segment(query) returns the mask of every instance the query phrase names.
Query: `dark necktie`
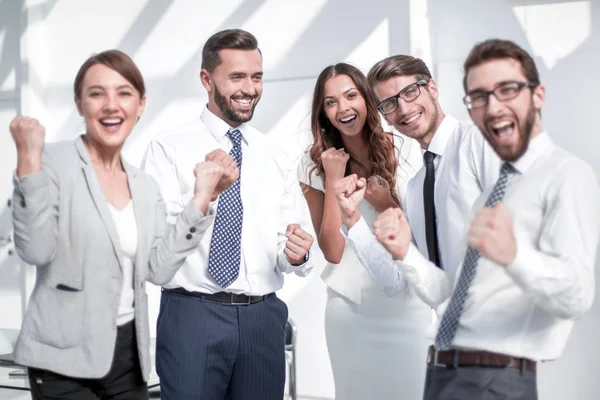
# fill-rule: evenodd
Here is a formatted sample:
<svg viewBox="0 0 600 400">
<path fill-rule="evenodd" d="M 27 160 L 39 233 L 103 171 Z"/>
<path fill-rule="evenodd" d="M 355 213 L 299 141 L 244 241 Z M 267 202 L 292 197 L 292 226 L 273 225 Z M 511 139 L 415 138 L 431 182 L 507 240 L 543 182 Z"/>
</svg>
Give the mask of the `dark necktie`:
<svg viewBox="0 0 600 400">
<path fill-rule="evenodd" d="M 441 268 L 439 252 L 437 229 L 435 204 L 434 199 L 435 173 L 434 160 L 436 156 L 434 153 L 427 151 L 424 154 L 424 159 L 426 172 L 423 189 L 424 208 L 425 220 L 425 232 L 427 244 L 428 257 L 431 262 Z"/>
<path fill-rule="evenodd" d="M 476 267 L 481 255 L 478 251 L 469 246 L 466 253 L 463 263 L 463 267 L 457 284 L 454 290 L 448 305 L 441 319 L 435 341 L 435 349 L 442 350 L 450 348 L 457 330 L 460 318 L 463 311 L 469 288 L 476 274 Z M 505 193 L 508 181 L 508 175 L 515 171 L 510 164 L 504 163 L 501 169 L 499 178 L 485 204 L 485 207 L 492 207 L 502 199 Z"/>
<path fill-rule="evenodd" d="M 210 245 L 208 271 L 222 288 L 226 288 L 236 280 L 239 274 L 241 254 L 241 239 L 243 216 L 243 207 L 240 188 L 242 165 L 241 132 L 237 129 L 231 129 L 227 132 L 233 143 L 230 154 L 236 162 L 240 171 L 240 175 L 234 184 L 224 191 L 220 196 Z"/>
</svg>

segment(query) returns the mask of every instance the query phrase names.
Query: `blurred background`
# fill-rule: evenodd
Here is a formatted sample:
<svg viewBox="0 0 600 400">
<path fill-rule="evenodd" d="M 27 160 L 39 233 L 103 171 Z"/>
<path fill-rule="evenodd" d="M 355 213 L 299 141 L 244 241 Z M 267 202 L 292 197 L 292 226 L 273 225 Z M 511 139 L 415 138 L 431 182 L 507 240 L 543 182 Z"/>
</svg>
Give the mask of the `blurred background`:
<svg viewBox="0 0 600 400">
<path fill-rule="evenodd" d="M 515 41 L 534 55 L 547 95 L 542 122 L 555 142 L 586 160 L 600 172 L 600 140 L 594 116 L 600 82 L 596 74 L 600 71 L 600 1 L 536 0 L 141 0 L 0 0 L 0 354 L 11 352 L 35 276 L 33 268 L 22 263 L 13 251 L 11 238 L 10 199 L 16 154 L 8 129 L 9 121 L 17 114 L 35 116 L 46 126 L 47 141 L 72 139 L 84 129 L 73 102 L 72 82 L 80 65 L 90 54 L 112 48 L 122 49 L 134 59 L 145 77 L 148 91 L 146 112 L 126 144 L 125 155 L 130 162 L 138 166 L 149 141 L 157 134 L 197 117 L 208 98 L 199 81 L 202 45 L 211 34 L 224 28 L 243 28 L 257 36 L 264 58 L 264 93 L 253 120 L 255 126 L 281 143 L 294 161 L 310 141 L 310 101 L 316 77 L 325 66 L 342 61 L 356 65 L 366 73 L 375 62 L 391 54 L 411 54 L 425 59 L 440 90 L 443 111 L 463 119 L 469 118 L 462 104 L 462 62 L 474 43 L 494 36 Z M 313 253 L 317 266 L 309 278 L 288 277 L 280 296 L 287 302 L 298 329 L 298 394 L 303 399 L 333 399 L 333 383 L 325 342 L 323 320 L 326 289 L 319 276 L 325 262 L 317 247 Z M 592 311 L 577 323 L 561 360 L 540 366 L 540 399 L 554 400 L 599 398 L 600 384 L 596 379 L 600 348 L 595 342 L 600 335 L 600 311 L 597 301 Z M 152 322 L 158 313 L 159 288 L 149 287 Z"/>
</svg>

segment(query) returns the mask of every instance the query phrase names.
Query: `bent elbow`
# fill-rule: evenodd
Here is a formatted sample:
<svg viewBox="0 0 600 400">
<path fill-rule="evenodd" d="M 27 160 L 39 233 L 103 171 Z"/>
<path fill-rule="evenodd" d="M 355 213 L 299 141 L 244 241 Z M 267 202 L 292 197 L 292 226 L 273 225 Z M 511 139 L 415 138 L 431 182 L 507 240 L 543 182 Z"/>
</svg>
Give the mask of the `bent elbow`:
<svg viewBox="0 0 600 400">
<path fill-rule="evenodd" d="M 591 308 L 593 303 L 593 298 L 588 299 L 582 299 L 578 302 L 567 309 L 563 311 L 563 315 L 559 316 L 565 319 L 574 320 L 578 320 L 582 318 Z"/>
<path fill-rule="evenodd" d="M 341 261 L 342 255 L 340 254 L 329 254 L 324 252 L 324 257 L 326 261 L 332 264 L 339 264 Z"/>
<path fill-rule="evenodd" d="M 17 253 L 22 260 L 26 263 L 30 265 L 37 266 L 41 266 L 49 264 L 53 258 L 53 253 L 48 253 L 37 251 L 27 251 L 17 247 Z"/>
</svg>

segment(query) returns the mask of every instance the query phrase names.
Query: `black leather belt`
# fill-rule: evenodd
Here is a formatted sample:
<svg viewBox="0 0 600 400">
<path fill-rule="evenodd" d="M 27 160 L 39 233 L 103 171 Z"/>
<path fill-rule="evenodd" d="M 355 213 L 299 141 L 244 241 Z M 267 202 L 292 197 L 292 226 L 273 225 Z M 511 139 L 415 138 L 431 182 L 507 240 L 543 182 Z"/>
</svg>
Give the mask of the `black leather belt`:
<svg viewBox="0 0 600 400">
<path fill-rule="evenodd" d="M 183 288 L 177 288 L 171 289 L 161 288 L 164 291 L 175 293 L 193 297 L 202 298 L 207 300 L 235 305 L 247 305 L 263 301 L 265 299 L 273 293 L 261 296 L 250 296 L 243 294 L 236 294 L 228 292 L 219 292 L 212 294 L 197 292 L 192 292 L 188 291 Z"/>
<path fill-rule="evenodd" d="M 428 357 L 427 361 L 429 365 L 450 367 L 473 366 L 497 368 L 513 368 L 536 372 L 536 362 L 530 359 L 514 357 L 508 355 L 483 351 L 478 351 L 448 350 L 438 351 L 431 345 L 428 352 Z"/>
</svg>

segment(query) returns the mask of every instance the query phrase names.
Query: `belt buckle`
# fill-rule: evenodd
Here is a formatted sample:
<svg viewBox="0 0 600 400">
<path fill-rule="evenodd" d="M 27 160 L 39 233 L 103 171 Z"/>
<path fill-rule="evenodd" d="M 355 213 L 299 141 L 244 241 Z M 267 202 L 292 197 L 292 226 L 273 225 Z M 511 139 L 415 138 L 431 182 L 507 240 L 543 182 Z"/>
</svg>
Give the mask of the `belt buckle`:
<svg viewBox="0 0 600 400">
<path fill-rule="evenodd" d="M 246 306 L 250 304 L 251 302 L 251 296 L 247 296 L 247 301 L 243 302 L 238 302 L 234 300 L 236 295 L 237 297 L 238 295 L 239 294 L 231 293 L 230 294 L 230 302 L 232 305 L 241 306 Z"/>
<path fill-rule="evenodd" d="M 439 350 L 438 350 L 434 348 L 432 352 L 431 354 L 430 352 L 430 365 L 434 366 L 435 367 L 446 367 L 447 369 L 447 365 L 443 364 L 440 364 L 438 361 L 439 354 Z"/>
</svg>

